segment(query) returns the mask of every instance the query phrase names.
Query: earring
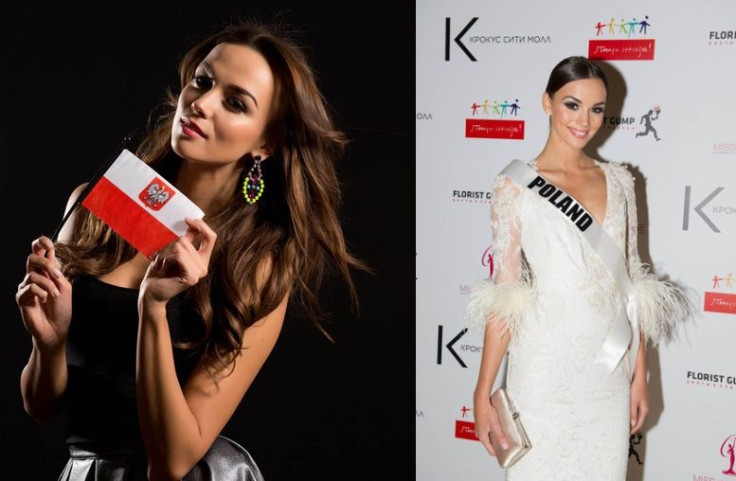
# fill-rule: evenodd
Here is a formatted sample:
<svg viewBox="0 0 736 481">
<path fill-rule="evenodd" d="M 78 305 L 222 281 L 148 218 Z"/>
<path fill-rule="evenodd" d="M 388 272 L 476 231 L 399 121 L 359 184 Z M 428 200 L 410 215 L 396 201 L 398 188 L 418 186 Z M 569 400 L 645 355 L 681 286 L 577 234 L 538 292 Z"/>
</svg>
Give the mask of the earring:
<svg viewBox="0 0 736 481">
<path fill-rule="evenodd" d="M 256 203 L 263 193 L 265 186 L 264 180 L 262 179 L 261 160 L 261 156 L 257 155 L 253 158 L 254 160 L 253 165 L 245 177 L 243 185 L 243 192 L 246 202 L 252 205 Z"/>
</svg>

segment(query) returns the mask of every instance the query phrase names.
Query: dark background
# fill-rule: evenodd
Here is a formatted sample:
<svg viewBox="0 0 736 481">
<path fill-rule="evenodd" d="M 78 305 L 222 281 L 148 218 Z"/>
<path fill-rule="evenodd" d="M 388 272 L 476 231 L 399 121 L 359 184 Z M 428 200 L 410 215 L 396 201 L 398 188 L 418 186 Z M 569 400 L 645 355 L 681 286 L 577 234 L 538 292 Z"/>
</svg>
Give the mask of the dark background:
<svg viewBox="0 0 736 481">
<path fill-rule="evenodd" d="M 280 19 L 302 32 L 297 41 L 307 47 L 321 88 L 352 144 L 339 168 L 345 184 L 344 227 L 350 249 L 376 270 L 374 275 L 355 273 L 362 307 L 358 317 L 352 315 L 343 285 L 332 283 L 323 295 L 325 308 L 333 314 L 328 329 L 336 339 L 334 345 L 302 320 L 288 317 L 276 348 L 223 433 L 244 445 L 259 463 L 267 481 L 301 479 L 414 479 L 414 86 L 414 4 L 380 1 L 339 3 L 336 10 L 325 3 L 290 1 L 170 3 L 136 2 L 115 3 L 29 2 L 24 6 L 3 7 L 0 79 L 0 191 L 4 213 L 2 243 L 4 258 L 0 301 L 4 333 L 0 384 L 6 393 L 1 399 L 0 452 L 4 467 L 17 467 L 25 480 L 56 480 L 68 456 L 64 441 L 65 417 L 49 425 L 36 424 L 23 410 L 18 380 L 31 350 L 31 340 L 22 323 L 14 298 L 33 238 L 53 233 L 73 187 L 88 180 L 128 132 L 144 123 L 151 108 L 162 99 L 165 86 L 178 86 L 177 67 L 182 54 L 202 36 L 238 18 Z"/>
</svg>

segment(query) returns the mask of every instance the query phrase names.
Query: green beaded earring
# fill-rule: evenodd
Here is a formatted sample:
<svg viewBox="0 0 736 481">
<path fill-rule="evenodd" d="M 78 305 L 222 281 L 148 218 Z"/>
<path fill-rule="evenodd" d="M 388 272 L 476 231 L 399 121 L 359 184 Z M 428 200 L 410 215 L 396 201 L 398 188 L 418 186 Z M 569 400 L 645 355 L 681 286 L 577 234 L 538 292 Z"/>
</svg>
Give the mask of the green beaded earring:
<svg viewBox="0 0 736 481">
<path fill-rule="evenodd" d="M 265 187 L 264 181 L 262 177 L 261 162 L 261 156 L 255 155 L 253 165 L 244 179 L 243 188 L 243 192 L 246 202 L 252 205 L 256 203 L 262 195 Z"/>
</svg>

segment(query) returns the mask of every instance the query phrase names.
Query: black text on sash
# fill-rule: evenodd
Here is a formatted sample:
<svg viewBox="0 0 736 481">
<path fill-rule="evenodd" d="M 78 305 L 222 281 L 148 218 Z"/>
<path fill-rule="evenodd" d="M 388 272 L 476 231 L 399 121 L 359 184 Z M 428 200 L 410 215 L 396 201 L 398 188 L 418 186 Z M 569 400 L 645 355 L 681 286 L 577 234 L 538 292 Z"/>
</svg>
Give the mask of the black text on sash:
<svg viewBox="0 0 736 481">
<path fill-rule="evenodd" d="M 582 232 L 583 232 L 592 224 L 593 220 L 592 216 L 577 202 L 563 191 L 547 181 L 538 175 L 527 187 L 546 199 L 552 204 L 563 212 L 568 219 Z"/>
</svg>

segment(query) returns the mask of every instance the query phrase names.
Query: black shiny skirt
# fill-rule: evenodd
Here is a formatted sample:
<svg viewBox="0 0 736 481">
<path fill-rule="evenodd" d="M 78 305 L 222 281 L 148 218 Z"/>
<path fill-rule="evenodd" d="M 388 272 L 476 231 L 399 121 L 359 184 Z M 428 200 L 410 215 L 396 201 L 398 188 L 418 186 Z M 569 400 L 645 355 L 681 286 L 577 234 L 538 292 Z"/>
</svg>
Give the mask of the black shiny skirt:
<svg viewBox="0 0 736 481">
<path fill-rule="evenodd" d="M 147 460 L 145 452 L 141 449 L 121 447 L 112 449 L 86 444 L 69 445 L 70 457 L 57 481 L 147 481 Z M 262 474 L 249 453 L 241 446 L 225 436 L 218 436 L 208 452 L 181 481 L 263 481 Z"/>
</svg>

